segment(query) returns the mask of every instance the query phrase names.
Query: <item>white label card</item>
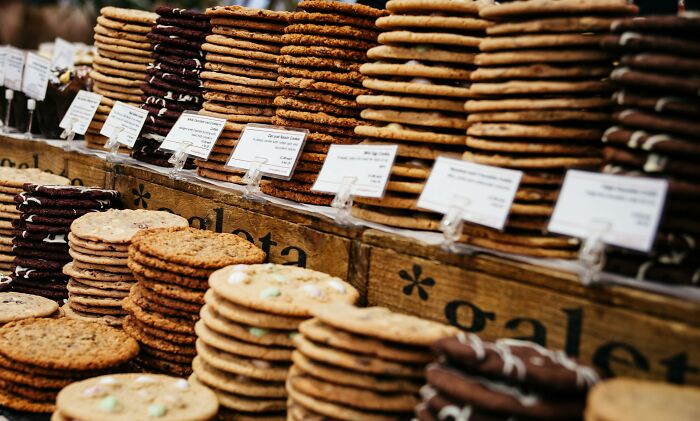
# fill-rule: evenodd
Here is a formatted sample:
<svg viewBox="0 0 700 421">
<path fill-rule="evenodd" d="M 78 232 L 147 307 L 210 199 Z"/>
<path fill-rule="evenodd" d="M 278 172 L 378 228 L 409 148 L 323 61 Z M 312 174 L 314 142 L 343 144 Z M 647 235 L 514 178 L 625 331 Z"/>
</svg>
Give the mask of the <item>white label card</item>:
<svg viewBox="0 0 700 421">
<path fill-rule="evenodd" d="M 84 135 L 89 125 L 93 118 L 102 98 L 102 95 L 82 90 L 80 90 L 74 99 L 59 125 L 60 128 L 82 135 Z"/>
<path fill-rule="evenodd" d="M 30 52 L 27 55 L 22 86 L 22 91 L 29 97 L 38 101 L 43 101 L 46 95 L 51 64 L 50 61 L 34 53 Z"/>
<path fill-rule="evenodd" d="M 652 248 L 659 222 L 663 211 L 668 184 L 667 180 L 595 173 L 576 170 L 568 170 L 554 210 L 548 226 L 550 232 L 584 238 L 600 233 L 604 242 L 611 245 L 647 252 Z"/>
<path fill-rule="evenodd" d="M 159 148 L 171 151 L 176 151 L 185 146 L 185 153 L 191 156 L 203 159 L 207 159 L 211 151 L 224 128 L 226 123 L 225 119 L 187 113 L 182 113 Z"/>
<path fill-rule="evenodd" d="M 51 67 L 54 69 L 66 69 L 71 70 L 74 68 L 75 58 L 75 48 L 73 44 L 64 40 L 61 38 L 56 38 L 54 44 L 53 51 L 53 55 L 51 63 Z"/>
<path fill-rule="evenodd" d="M 294 130 L 286 130 L 275 126 L 255 124 L 247 124 L 241 134 L 237 144 L 227 164 L 229 167 L 248 170 L 256 162 L 261 163 L 260 171 L 265 175 L 275 178 L 290 179 L 305 142 L 308 131 Z"/>
<path fill-rule="evenodd" d="M 7 52 L 7 48 L 6 46 L 2 46 L 1 48 L 0 46 L 0 86 L 4 86 L 5 72 L 5 67 Z"/>
<path fill-rule="evenodd" d="M 24 51 L 11 47 L 7 47 L 6 51 L 5 66 L 5 78 L 4 83 L 7 88 L 14 91 L 22 91 L 22 76 L 24 71 L 25 57 Z"/>
<path fill-rule="evenodd" d="M 511 206 L 522 177 L 522 172 L 493 166 L 483 165 L 446 157 L 438 157 L 435 162 L 430 175 L 418 200 L 417 207 L 445 214 L 449 212 L 451 208 L 456 206 L 462 209 L 462 218 L 467 221 L 497 229 L 503 229 L 509 215 Z"/>
<path fill-rule="evenodd" d="M 117 137 L 118 142 L 129 147 L 133 147 L 144 124 L 148 115 L 148 111 L 140 108 L 117 101 L 110 112 L 100 132 L 101 135 L 111 138 L 117 129 L 122 128 Z"/>
<path fill-rule="evenodd" d="M 312 188 L 313 191 L 332 193 L 338 193 L 345 180 L 349 178 L 354 178 L 351 188 L 350 194 L 354 196 L 376 198 L 382 198 L 389 178 L 398 147 L 397 145 L 331 145 L 321 170 Z"/>
</svg>

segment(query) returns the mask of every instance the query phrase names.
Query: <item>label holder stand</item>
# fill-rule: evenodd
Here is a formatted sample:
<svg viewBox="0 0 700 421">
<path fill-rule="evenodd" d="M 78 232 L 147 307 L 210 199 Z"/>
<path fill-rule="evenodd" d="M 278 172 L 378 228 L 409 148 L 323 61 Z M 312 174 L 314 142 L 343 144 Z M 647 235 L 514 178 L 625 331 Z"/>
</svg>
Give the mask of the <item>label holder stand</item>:
<svg viewBox="0 0 700 421">
<path fill-rule="evenodd" d="M 190 142 L 184 142 L 179 145 L 177 149 L 168 160 L 173 166 L 168 174 L 169 178 L 177 180 L 182 180 L 186 179 L 183 172 L 184 167 L 187 160 L 189 156 L 186 151 L 188 147 L 193 144 Z"/>
<path fill-rule="evenodd" d="M 454 252 L 456 248 L 455 243 L 459 241 L 463 233 L 464 221 L 463 216 L 465 208 L 462 205 L 452 204 L 440 222 L 439 228 L 443 235 L 443 241 L 441 245 L 442 249 L 449 252 Z"/>
<path fill-rule="evenodd" d="M 28 123 L 26 132 L 24 134 L 24 138 L 29 140 L 33 140 L 32 128 L 34 120 L 34 116 L 37 103 L 36 100 L 29 98 L 27 101 Z"/>
<path fill-rule="evenodd" d="M 581 283 L 587 287 L 599 282 L 601 273 L 605 265 L 606 259 L 605 250 L 606 252 L 606 245 L 603 241 L 604 236 L 610 231 L 610 223 L 606 223 L 584 240 L 578 255 L 578 262 L 582 265 L 583 270 L 580 276 Z"/>
<path fill-rule="evenodd" d="M 106 160 L 111 163 L 116 163 L 120 161 L 120 156 L 119 158 L 118 152 L 120 145 L 118 139 L 120 135 L 124 130 L 124 126 L 116 126 L 111 135 L 105 144 L 105 148 L 109 150 Z"/>
<path fill-rule="evenodd" d="M 64 147 L 65 150 L 72 150 L 74 138 L 75 138 L 76 134 L 74 131 L 74 129 L 76 122 L 74 118 L 70 118 L 67 123 L 67 128 L 63 130 L 59 137 L 66 140 L 66 144 Z"/>
<path fill-rule="evenodd" d="M 353 185 L 358 181 L 357 177 L 347 176 L 342 178 L 342 183 L 338 191 L 332 200 L 331 207 L 337 209 L 337 212 L 335 216 L 335 221 L 338 225 L 345 226 L 349 225 L 352 205 L 354 200 L 353 195 L 351 194 Z"/>
<path fill-rule="evenodd" d="M 10 125 L 10 119 L 11 113 L 12 101 L 14 97 L 14 91 L 10 89 L 5 90 L 6 109 L 4 119 L 4 133 L 10 133 L 11 130 Z"/>
<path fill-rule="evenodd" d="M 242 178 L 241 181 L 245 186 L 245 190 L 243 196 L 246 200 L 257 202 L 263 202 L 264 200 L 261 194 L 260 188 L 260 184 L 263 174 L 261 166 L 268 162 L 266 158 L 261 158 L 251 163 L 251 165 Z"/>
</svg>

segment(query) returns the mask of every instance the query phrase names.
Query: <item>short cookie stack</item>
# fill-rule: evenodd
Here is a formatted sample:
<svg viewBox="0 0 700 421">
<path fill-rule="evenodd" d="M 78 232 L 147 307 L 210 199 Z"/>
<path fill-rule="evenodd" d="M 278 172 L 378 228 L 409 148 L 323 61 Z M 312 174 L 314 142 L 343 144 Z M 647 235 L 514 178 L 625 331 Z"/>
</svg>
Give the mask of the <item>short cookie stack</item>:
<svg viewBox="0 0 700 421">
<path fill-rule="evenodd" d="M 467 419 L 504 419 L 570 420 L 582 418 L 588 390 L 599 381 L 599 376 L 595 369 L 580 364 L 566 356 L 563 351 L 553 351 L 531 342 L 505 339 L 491 343 L 483 342 L 477 335 L 460 333 L 455 337 L 443 339 L 433 344 L 433 350 L 439 357 L 439 362 L 429 365 L 427 371 L 427 385 L 421 389 L 422 403 L 416 407 L 417 418 L 421 421 L 430 421 L 452 417 L 456 419 L 467 414 Z"/>
<path fill-rule="evenodd" d="M 138 344 L 121 330 L 102 325 L 64 318 L 55 319 L 47 318 L 35 318 L 12 322 L 0 328 L 0 406 L 18 411 L 50 413 L 55 410 L 56 397 L 62 388 L 72 383 L 86 378 L 117 371 L 136 356 L 138 352 Z"/>
<path fill-rule="evenodd" d="M 98 109 L 85 137 L 88 147 L 99 149 L 103 149 L 107 139 L 99 133 L 116 100 L 137 106 L 141 104 L 141 86 L 146 77 L 147 65 L 152 62 L 152 44 L 146 36 L 155 22 L 156 14 L 134 9 L 126 9 L 108 6 L 101 9 L 95 28 L 95 45 L 97 52 L 94 59 L 93 70 L 90 75 L 93 80 L 93 91 L 103 96 L 101 105 Z"/>
<path fill-rule="evenodd" d="M 185 227 L 189 225 L 184 218 L 167 212 L 142 210 L 110 210 L 105 212 L 87 214 L 74 221 L 70 228 L 68 239 L 72 261 L 63 267 L 63 273 L 71 278 L 68 284 L 69 297 L 64 309 L 68 317 L 117 326 L 121 326 L 126 313 L 122 306 L 123 300 L 128 296 L 130 288 L 134 285 L 134 276 L 128 266 L 128 248 L 134 236 L 140 231 L 149 228 L 172 227 Z"/>
<path fill-rule="evenodd" d="M 209 275 L 216 270 L 228 265 L 261 263 L 265 258 L 265 253 L 251 243 L 234 234 L 218 233 L 190 228 L 147 230 L 136 236 L 129 250 L 129 266 L 138 282 L 132 289 L 124 308 L 129 314 L 124 321 L 124 329 L 142 344 L 142 351 L 137 361 L 148 370 L 184 376 L 192 372 L 192 360 L 196 353 L 194 324 L 204 303 L 204 293 L 208 286 Z"/>
<path fill-rule="evenodd" d="M 238 140 L 241 131 L 246 123 L 270 124 L 274 113 L 273 100 L 279 93 L 277 62 L 280 52 L 282 33 L 287 22 L 289 12 L 254 9 L 238 6 L 220 6 L 207 9 L 206 13 L 212 20 L 212 35 L 207 37 L 203 49 L 207 52 L 205 70 L 201 76 L 204 81 L 205 91 L 201 114 L 227 119 L 228 123 L 207 160 L 196 160 L 198 175 L 224 181 L 239 182 L 243 172 L 227 169 L 225 165 Z"/>
<path fill-rule="evenodd" d="M 13 269 L 13 290 L 39 295 L 57 300 L 67 299 L 67 289 L 68 277 L 63 274 L 62 267 L 72 259 L 68 252 L 68 237 L 73 221 L 82 215 L 90 214 L 112 208 L 119 195 L 118 191 L 63 185 L 39 185 L 27 184 L 24 188 L 25 192 L 18 194 L 15 198 L 17 209 L 22 212 L 19 220 L 15 221 L 13 245 L 15 254 Z"/>
<path fill-rule="evenodd" d="M 281 52 L 278 81 L 283 89 L 275 100 L 276 112 L 272 124 L 309 130 L 309 135 L 291 181 L 273 180 L 260 187 L 262 191 L 271 195 L 305 203 L 327 205 L 332 201 L 332 196 L 312 192 L 311 188 L 322 165 L 331 144 L 354 144 L 362 140 L 354 135 L 354 127 L 363 123 L 359 118 L 359 109 L 355 96 L 371 92 L 362 86 L 365 77 L 359 72 L 359 66 L 367 61 L 366 51 L 376 45 L 378 32 L 374 22 L 378 17 L 386 15 L 385 11 L 358 4 L 349 4 L 338 1 L 305 0 L 299 3 L 299 10 L 290 16 L 290 24 L 285 30 Z"/>
<path fill-rule="evenodd" d="M 294 344 L 292 340 L 302 322 L 310 317 L 312 309 L 323 304 L 343 303 L 349 305 L 355 302 L 359 295 L 353 287 L 339 279 L 326 274 L 302 268 L 271 264 L 231 266 L 216 272 L 210 277 L 210 289 L 205 296 L 206 303 L 201 312 L 202 317 L 195 327 L 197 335 L 197 358 L 193 361 L 194 378 L 215 390 L 224 409 L 220 415 L 242 420 L 283 419 L 287 403 L 287 394 L 284 383 L 289 373 Z"/>
<path fill-rule="evenodd" d="M 135 159 L 160 166 L 168 167 L 172 165 L 167 162 L 172 154 L 158 150 L 160 143 L 167 135 L 183 111 L 200 109 L 202 101 L 202 82 L 199 77 L 203 63 L 203 54 L 200 47 L 210 32 L 209 18 L 201 12 L 165 6 L 160 6 L 155 10 L 159 17 L 147 37 L 153 43 L 154 61 L 148 66 L 146 82 L 140 87 L 144 92 L 142 98 L 143 103 L 142 107 L 149 112 L 141 137 L 135 145 L 132 155 Z"/>
<path fill-rule="evenodd" d="M 696 76 L 700 70 L 700 44 L 697 40 L 700 18 L 691 16 L 648 16 L 616 21 L 611 25 L 615 34 L 605 37 L 603 47 L 623 54 L 620 67 L 612 72 L 611 78 L 620 89 L 613 96 L 619 107 L 613 116 L 615 125 L 607 130 L 603 137 L 604 147 L 605 172 L 662 177 L 669 181 L 666 207 L 653 253 L 649 255 L 620 250 L 610 250 L 605 269 L 638 278 L 676 284 L 698 284 L 700 280 L 700 223 L 692 216 L 700 211 L 700 170 L 696 164 L 700 154 L 700 101 L 697 94 L 700 90 L 700 83 Z"/>
<path fill-rule="evenodd" d="M 368 56 L 377 62 L 364 64 L 359 70 L 368 78 L 363 85 L 376 91 L 374 95 L 361 95 L 356 100 L 363 106 L 362 117 L 375 125 L 356 127 L 355 132 L 367 139 L 362 143 L 375 144 L 399 144 L 397 155 L 384 199 L 355 198 L 353 213 L 357 217 L 397 227 L 427 230 L 439 230 L 441 215 L 417 210 L 416 203 L 436 157 L 443 155 L 452 155 L 458 158 L 465 150 L 466 115 L 463 102 L 470 97 L 469 85 L 479 44 L 491 22 L 478 17 L 479 9 L 491 2 L 442 0 L 436 1 L 392 0 L 386 4 L 391 15 L 377 19 L 377 25 L 386 31 L 379 36 L 380 46 L 368 50 Z"/>
<path fill-rule="evenodd" d="M 293 355 L 294 363 L 287 381 L 287 389 L 290 395 L 289 406 L 290 420 L 320 419 L 326 418 L 350 420 L 389 419 L 410 419 L 418 400 L 417 393 L 424 379 L 425 364 L 434 358 L 428 347 L 435 341 L 455 334 L 458 330 L 449 326 L 415 317 L 392 312 L 382 307 L 359 308 L 348 305 L 329 305 L 316 308 L 313 312 L 317 317 L 299 325 L 301 334 L 293 339 L 297 349 Z"/>
</svg>

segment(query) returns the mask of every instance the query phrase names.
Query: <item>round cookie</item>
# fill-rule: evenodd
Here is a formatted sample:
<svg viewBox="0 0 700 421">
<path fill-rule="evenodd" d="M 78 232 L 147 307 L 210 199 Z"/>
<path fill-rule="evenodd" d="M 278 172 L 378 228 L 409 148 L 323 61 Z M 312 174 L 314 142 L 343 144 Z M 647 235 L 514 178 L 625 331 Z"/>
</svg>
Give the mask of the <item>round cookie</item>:
<svg viewBox="0 0 700 421">
<path fill-rule="evenodd" d="M 232 336 L 246 342 L 255 344 L 280 346 L 285 347 L 293 347 L 293 343 L 291 337 L 298 332 L 291 330 L 273 330 L 264 328 L 248 326 L 231 321 L 221 315 L 210 305 L 206 305 L 201 310 L 200 315 L 207 328 L 224 335 Z"/>
<path fill-rule="evenodd" d="M 292 349 L 270 346 L 262 346 L 237 340 L 230 336 L 218 333 L 208 328 L 204 322 L 200 320 L 195 326 L 195 331 L 199 339 L 205 344 L 220 350 L 242 356 L 269 361 L 290 361 Z"/>
<path fill-rule="evenodd" d="M 188 227 L 187 220 L 181 217 L 167 212 L 140 210 L 109 210 L 105 212 L 89 214 L 75 220 L 71 226 L 73 237 L 78 237 L 85 240 L 120 244 L 129 243 L 134 235 L 141 230 L 152 228 L 177 226 L 178 227 Z"/>
<path fill-rule="evenodd" d="M 133 276 L 130 272 L 120 273 L 115 273 L 105 272 L 102 268 L 92 269 L 84 269 L 75 266 L 74 262 L 68 262 L 63 268 L 63 274 L 79 279 L 83 279 L 106 282 L 127 282 L 135 280 Z"/>
<path fill-rule="evenodd" d="M 222 407 L 235 411 L 240 411 L 246 413 L 269 412 L 285 410 L 286 406 L 286 399 L 264 398 L 257 397 L 253 398 L 247 397 L 237 394 L 227 392 L 213 388 L 217 392 L 217 397 Z M 190 382 L 198 382 L 196 375 L 190 377 Z"/>
<path fill-rule="evenodd" d="M 514 17 L 525 17 L 533 15 L 582 14 L 634 14 L 638 12 L 639 8 L 625 0 L 587 1 L 583 2 L 579 0 L 560 0 L 556 1 L 544 0 L 532 0 L 524 3 L 519 2 L 486 6 L 482 8 L 479 12 L 480 17 L 487 19 L 506 19 Z"/>
<path fill-rule="evenodd" d="M 196 343 L 197 355 L 206 363 L 220 370 L 256 379 L 270 381 L 285 381 L 287 377 L 289 367 L 287 364 L 271 363 L 267 361 L 237 356 L 233 354 L 218 350 L 205 344 L 200 339 Z"/>
<path fill-rule="evenodd" d="M 199 357 L 195 357 L 192 364 L 193 370 L 199 381 L 216 389 L 245 396 L 271 398 L 282 398 L 287 396 L 283 382 L 270 382 L 246 378 L 245 376 L 233 375 L 207 364 L 204 360 Z"/>
<path fill-rule="evenodd" d="M 13 292 L 2 292 L 0 295 L 0 325 L 13 321 L 36 317 L 45 317 L 57 312 L 58 306 L 55 301 L 49 300 L 38 296 Z"/>
<path fill-rule="evenodd" d="M 297 330 L 300 323 L 306 319 L 299 317 L 288 317 L 257 311 L 234 303 L 217 294 L 214 289 L 210 289 L 205 294 L 205 301 L 214 310 L 225 318 L 229 320 L 243 324 L 264 328 L 284 330 Z"/>
<path fill-rule="evenodd" d="M 133 299 L 130 297 L 123 301 L 122 307 L 138 321 L 143 324 L 155 328 L 182 334 L 194 334 L 194 323 L 191 319 L 187 319 L 163 315 L 157 312 L 148 311 L 137 305 Z"/>
</svg>

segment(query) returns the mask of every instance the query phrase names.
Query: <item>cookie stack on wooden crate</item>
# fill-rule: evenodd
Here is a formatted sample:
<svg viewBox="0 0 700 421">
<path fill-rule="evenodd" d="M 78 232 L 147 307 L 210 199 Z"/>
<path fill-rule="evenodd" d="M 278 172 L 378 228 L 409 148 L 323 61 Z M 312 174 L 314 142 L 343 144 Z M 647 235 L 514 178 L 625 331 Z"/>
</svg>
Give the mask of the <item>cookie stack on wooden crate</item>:
<svg viewBox="0 0 700 421">
<path fill-rule="evenodd" d="M 135 283 L 133 274 L 127 264 L 128 248 L 134 236 L 143 229 L 163 227 L 185 227 L 189 225 L 184 218 L 167 212 L 142 210 L 111 210 L 104 212 L 84 215 L 73 222 L 68 239 L 70 256 L 74 260 L 63 267 L 63 273 L 71 278 L 68 284 L 68 303 L 63 307 L 68 317 L 116 326 L 121 326 L 126 313 L 122 306 L 124 300 Z"/>
<path fill-rule="evenodd" d="M 138 354 L 138 344 L 121 330 L 93 323 L 64 318 L 33 318 L 9 323 L 0 328 L 0 406 L 22 412 L 50 413 L 55 410 L 56 397 L 62 388 L 74 382 L 98 375 L 110 373 L 121 369 Z M 102 392 L 97 388 L 89 392 L 97 395 Z"/>
<path fill-rule="evenodd" d="M 217 393 L 222 409 L 221 416 L 236 419 L 287 419 L 284 415 L 287 404 L 287 394 L 284 383 L 289 373 L 293 348 L 293 339 L 301 323 L 311 317 L 311 311 L 320 305 L 338 303 L 352 305 L 360 296 L 352 286 L 339 279 L 326 274 L 302 268 L 271 264 L 259 265 L 237 265 L 215 272 L 210 278 L 211 289 L 205 295 L 206 304 L 202 310 L 202 319 L 196 324 L 197 342 L 197 357 L 193 362 L 194 375 L 192 379 L 207 385 Z"/>
<path fill-rule="evenodd" d="M 192 360 L 196 354 L 194 325 L 204 302 L 204 293 L 207 288 L 209 275 L 216 270 L 229 265 L 262 263 L 266 254 L 251 243 L 234 234 L 218 233 L 190 228 L 171 228 L 145 231 L 135 237 L 129 251 L 129 265 L 138 281 L 124 306 L 129 314 L 124 322 L 124 329 L 144 346 L 137 361 L 147 370 L 184 376 L 192 372 Z"/>
<path fill-rule="evenodd" d="M 415 410 L 418 420 L 442 419 L 447 414 L 455 419 L 466 413 L 474 419 L 512 419 L 516 418 L 548 420 L 582 419 L 588 390 L 600 380 L 599 375 L 594 368 L 582 365 L 570 358 L 562 351 L 550 350 L 531 342 L 507 339 L 498 340 L 494 343 L 483 342 L 477 335 L 460 333 L 456 336 L 439 340 L 432 346 L 439 359 L 436 363 L 429 365 L 426 372 L 427 384 L 420 390 L 423 401 Z"/>
<path fill-rule="evenodd" d="M 211 29 L 208 16 L 200 12 L 160 5 L 156 10 L 158 17 L 155 24 L 146 37 L 153 43 L 153 62 L 148 66 L 146 82 L 141 87 L 144 93 L 141 98 L 143 102 L 142 108 L 146 109 L 149 113 L 141 135 L 134 146 L 132 157 L 138 160 L 160 166 L 169 167 L 168 161 L 172 153 L 157 150 L 183 111 L 195 111 L 200 109 L 202 101 L 202 82 L 199 77 L 203 63 L 203 54 L 201 46 Z M 186 166 L 191 167 L 191 160 Z"/>
<path fill-rule="evenodd" d="M 149 12 L 133 9 L 126 9 L 108 6 L 101 9 L 95 28 L 95 45 L 97 49 L 94 60 L 93 69 L 90 75 L 93 80 L 93 91 L 104 97 L 85 136 L 88 147 L 99 149 L 104 149 L 107 138 L 99 134 L 103 124 L 116 101 L 120 101 L 136 106 L 140 105 L 143 92 L 140 87 L 146 79 L 147 65 L 152 62 L 152 44 L 146 36 L 154 25 L 157 15 Z"/>
<path fill-rule="evenodd" d="M 700 171 L 696 163 L 700 154 L 700 101 L 697 94 L 700 90 L 700 83 L 695 76 L 700 70 L 700 42 L 696 42 L 699 32 L 700 18 L 691 16 L 649 16 L 617 21 L 611 25 L 615 34 L 607 36 L 602 44 L 604 48 L 623 54 L 620 66 L 612 72 L 611 78 L 619 89 L 614 96 L 618 107 L 613 117 L 615 126 L 608 129 L 603 137 L 605 166 L 605 172 L 668 178 L 669 182 L 666 207 L 653 253 L 649 255 L 614 249 L 608 253 L 606 266 L 608 270 L 639 278 L 675 284 L 698 284 L 700 280 L 700 223 L 692 215 L 700 213 Z"/>
<path fill-rule="evenodd" d="M 225 168 L 225 164 L 234 148 L 244 125 L 248 123 L 270 124 L 274 113 L 273 100 L 279 93 L 277 61 L 282 43 L 281 37 L 287 22 L 289 12 L 254 9 L 238 6 L 221 6 L 207 9 L 207 14 L 212 20 L 212 32 L 203 48 L 207 52 L 205 67 L 202 77 L 205 82 L 205 100 L 201 114 L 226 119 L 228 123 L 207 160 L 196 161 L 198 175 L 222 181 L 240 182 L 242 172 Z"/>
<path fill-rule="evenodd" d="M 283 37 L 284 46 L 281 51 L 279 77 L 282 90 L 275 100 L 276 114 L 272 121 L 276 125 L 309 130 L 309 135 L 291 181 L 273 180 L 260 187 L 264 193 L 304 203 L 329 205 L 333 196 L 312 192 L 311 188 L 331 144 L 354 144 L 362 140 L 353 133 L 354 126 L 362 124 L 355 96 L 371 92 L 361 85 L 365 78 L 359 71 L 359 66 L 367 61 L 366 51 L 376 45 L 378 32 L 374 23 L 377 18 L 385 15 L 386 11 L 372 8 L 368 6 L 331 1 L 304 0 L 299 3 L 299 10 L 290 16 L 290 22 Z"/>
<path fill-rule="evenodd" d="M 469 224 L 465 226 L 463 242 L 500 251 L 540 257 L 574 258 L 579 245 L 576 239 L 543 234 L 552 211 L 565 171 L 570 168 L 595 169 L 601 164 L 600 137 L 609 124 L 611 86 L 607 80 L 615 56 L 600 49 L 599 42 L 608 33 L 612 18 L 634 14 L 639 8 L 625 0 L 602 2 L 581 2 L 573 0 L 529 0 L 493 5 L 482 9 L 479 16 L 497 22 L 487 29 L 488 37 L 480 43 L 480 52 L 475 61 L 479 67 L 472 75 L 471 94 L 478 98 L 467 102 L 468 119 L 467 144 L 469 151 L 462 157 L 471 162 L 520 170 L 524 173 L 504 232 Z"/>
<path fill-rule="evenodd" d="M 364 143 L 399 144 L 399 149 L 384 199 L 356 198 L 352 213 L 357 217 L 397 227 L 427 230 L 438 230 L 441 215 L 417 210 L 416 203 L 436 157 L 442 155 L 460 156 L 465 150 L 466 115 L 463 102 L 470 97 L 469 83 L 478 46 L 490 22 L 478 17 L 479 9 L 486 3 L 475 1 L 456 2 L 447 0 L 426 2 L 407 0 L 391 0 L 386 4 L 391 15 L 377 19 L 377 26 L 386 31 L 378 37 L 382 45 L 369 50 L 368 55 L 377 62 L 362 65 L 360 70 L 368 78 L 363 85 L 376 91 L 374 95 L 361 95 L 356 99 L 364 108 L 361 116 L 374 125 L 356 127 L 354 132 L 366 138 Z"/>
</svg>

